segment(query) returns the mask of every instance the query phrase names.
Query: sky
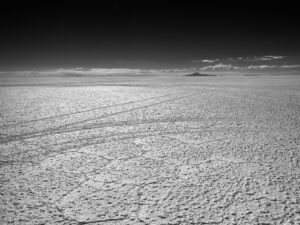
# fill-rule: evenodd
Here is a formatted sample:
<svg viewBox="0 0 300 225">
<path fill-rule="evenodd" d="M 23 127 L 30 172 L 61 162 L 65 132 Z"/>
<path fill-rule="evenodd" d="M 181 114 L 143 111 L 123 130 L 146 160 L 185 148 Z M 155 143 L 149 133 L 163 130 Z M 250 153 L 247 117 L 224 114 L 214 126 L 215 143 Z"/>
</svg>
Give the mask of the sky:
<svg viewBox="0 0 300 225">
<path fill-rule="evenodd" d="M 300 19 L 296 4 L 291 1 L 206 1 L 148 1 L 130 1 L 113 0 L 93 2 L 84 1 L 79 3 L 74 1 L 48 1 L 19 3 L 15 2 L 3 4 L 0 22 L 1 31 L 0 40 L 0 72 L 14 71 L 25 74 L 34 72 L 42 74 L 49 73 L 75 73 L 90 74 L 135 73 L 139 74 L 152 73 L 182 73 L 197 71 L 208 73 L 213 72 L 237 72 L 241 73 L 260 72 L 298 73 L 300 69 Z"/>
</svg>

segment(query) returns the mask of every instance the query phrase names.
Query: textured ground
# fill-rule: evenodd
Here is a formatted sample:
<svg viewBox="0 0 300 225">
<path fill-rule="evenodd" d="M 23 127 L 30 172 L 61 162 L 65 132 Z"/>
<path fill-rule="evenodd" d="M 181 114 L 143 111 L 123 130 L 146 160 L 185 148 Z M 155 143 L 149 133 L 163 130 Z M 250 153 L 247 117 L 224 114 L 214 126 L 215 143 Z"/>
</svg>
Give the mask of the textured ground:
<svg viewBox="0 0 300 225">
<path fill-rule="evenodd" d="M 106 79 L 87 82 L 75 79 L 67 83 L 55 80 L 35 80 L 34 85 L 22 80 L 2 80 L 0 90 L 0 111 L 1 115 L 0 136 L 0 224 L 141 224 L 300 224 L 300 76 L 274 77 L 259 77 L 231 77 L 163 79 L 146 78 L 139 80 L 112 80 Z"/>
</svg>

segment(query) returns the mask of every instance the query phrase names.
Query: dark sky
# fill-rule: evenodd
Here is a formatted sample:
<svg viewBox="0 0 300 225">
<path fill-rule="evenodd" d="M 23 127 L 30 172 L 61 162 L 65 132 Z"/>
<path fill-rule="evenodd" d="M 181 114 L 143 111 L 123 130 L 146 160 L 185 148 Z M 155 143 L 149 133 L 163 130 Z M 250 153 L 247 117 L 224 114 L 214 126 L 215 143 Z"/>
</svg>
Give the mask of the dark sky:
<svg viewBox="0 0 300 225">
<path fill-rule="evenodd" d="M 196 59 L 263 56 L 268 55 L 283 55 L 297 58 L 300 54 L 300 25 L 298 9 L 296 3 L 285 1 L 238 1 L 208 1 L 209 3 L 202 1 L 118 1 L 99 1 L 95 3 L 84 1 L 77 3 L 73 1 L 63 2 L 47 1 L 21 3 L 8 3 L 1 6 L 0 65 L 0 70 L 12 70 L 71 67 L 150 68 L 172 68 L 187 67 L 191 61 Z"/>
</svg>

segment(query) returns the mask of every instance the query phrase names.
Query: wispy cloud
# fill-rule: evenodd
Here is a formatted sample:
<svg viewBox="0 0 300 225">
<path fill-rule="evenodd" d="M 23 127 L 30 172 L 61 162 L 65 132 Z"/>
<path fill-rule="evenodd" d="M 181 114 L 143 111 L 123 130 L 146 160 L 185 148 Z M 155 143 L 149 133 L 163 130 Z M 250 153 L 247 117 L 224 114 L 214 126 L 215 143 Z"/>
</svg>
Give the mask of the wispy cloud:
<svg viewBox="0 0 300 225">
<path fill-rule="evenodd" d="M 138 69 L 117 68 L 73 68 L 67 69 L 62 68 L 55 70 L 43 71 L 39 71 L 39 73 L 46 74 L 62 74 L 60 75 L 67 74 L 75 74 L 94 75 L 102 75 L 121 74 L 139 74 L 141 71 Z"/>
<path fill-rule="evenodd" d="M 195 63 L 215 63 L 217 62 L 225 64 L 241 62 L 249 62 L 247 63 L 254 62 L 271 61 L 276 60 L 280 60 L 286 58 L 287 58 L 287 56 L 269 55 L 265 55 L 267 56 L 263 56 L 239 57 L 235 57 L 216 59 L 199 59 L 193 60 L 190 62 Z"/>
<path fill-rule="evenodd" d="M 200 70 L 236 70 L 241 69 L 241 67 L 235 66 L 234 66 L 231 64 L 227 64 L 219 63 L 219 64 L 207 66 L 201 67 Z"/>
<path fill-rule="evenodd" d="M 251 66 L 248 66 L 245 68 L 250 70 L 253 69 L 289 69 L 300 68 L 300 65 L 249 65 Z"/>
<path fill-rule="evenodd" d="M 279 60 L 287 57 L 285 56 L 261 56 L 263 57 L 254 58 L 254 61 L 266 61 Z"/>
<path fill-rule="evenodd" d="M 257 57 L 259 56 L 249 57 L 242 57 L 232 58 L 228 58 L 228 60 L 232 62 L 237 61 L 253 62 L 266 61 L 278 60 L 283 59 L 288 57 L 286 56 L 280 56 L 266 55 L 268 56 L 263 56 Z"/>
<path fill-rule="evenodd" d="M 204 71 L 220 71 L 237 70 L 244 71 L 259 70 L 263 70 L 276 69 L 280 70 L 285 69 L 296 69 L 300 68 L 300 65 L 296 64 L 297 65 L 257 65 L 239 66 L 235 66 L 231 64 L 224 64 L 220 63 L 215 65 L 206 66 L 199 68 L 199 70 Z"/>
<path fill-rule="evenodd" d="M 213 63 L 219 61 L 219 59 L 202 59 L 198 60 L 192 60 L 192 63 Z"/>
<path fill-rule="evenodd" d="M 272 56 L 263 56 L 266 58 L 276 59 L 280 59 L 287 58 L 287 56 L 274 56 L 270 55 Z"/>
</svg>

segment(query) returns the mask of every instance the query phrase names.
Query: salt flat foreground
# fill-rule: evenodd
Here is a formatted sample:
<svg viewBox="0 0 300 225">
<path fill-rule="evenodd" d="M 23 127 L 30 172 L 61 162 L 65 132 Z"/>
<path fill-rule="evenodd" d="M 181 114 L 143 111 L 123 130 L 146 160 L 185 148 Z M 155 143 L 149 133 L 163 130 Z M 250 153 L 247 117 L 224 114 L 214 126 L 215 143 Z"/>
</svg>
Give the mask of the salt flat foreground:
<svg viewBox="0 0 300 225">
<path fill-rule="evenodd" d="M 223 77 L 148 78 L 100 79 L 68 78 L 64 81 L 52 79 L 48 81 L 35 79 L 34 84 L 25 79 L 1 79 L 0 96 L 1 129 L 0 138 L 0 224 L 168 224 L 300 224 L 300 76 L 287 76 Z"/>
</svg>

